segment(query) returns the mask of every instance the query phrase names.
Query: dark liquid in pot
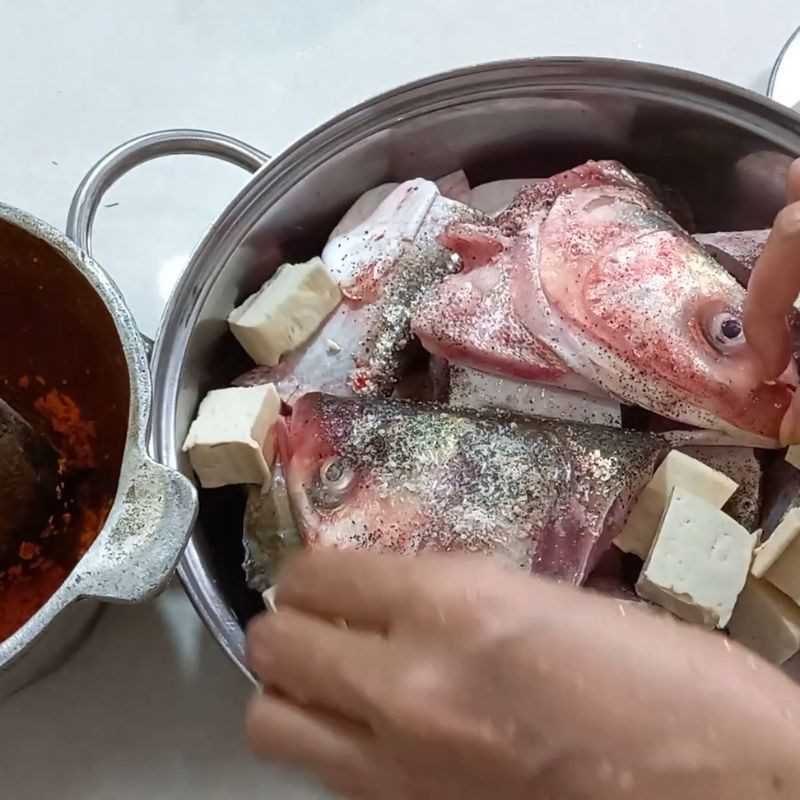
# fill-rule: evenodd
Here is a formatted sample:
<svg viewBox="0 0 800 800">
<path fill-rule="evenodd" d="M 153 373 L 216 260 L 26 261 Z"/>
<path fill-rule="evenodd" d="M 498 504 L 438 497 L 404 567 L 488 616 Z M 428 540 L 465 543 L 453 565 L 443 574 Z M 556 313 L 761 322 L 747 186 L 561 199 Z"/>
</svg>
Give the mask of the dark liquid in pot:
<svg viewBox="0 0 800 800">
<path fill-rule="evenodd" d="M 115 496 L 127 429 L 129 390 L 127 367 L 113 319 L 86 279 L 56 250 L 18 228 L 0 221 L 0 395 L 53 443 L 62 458 L 63 489 L 58 511 L 45 531 L 34 531 L 22 542 L 14 562 L 0 571 L 0 641 L 11 635 L 42 607 L 69 575 L 102 528 Z"/>
</svg>

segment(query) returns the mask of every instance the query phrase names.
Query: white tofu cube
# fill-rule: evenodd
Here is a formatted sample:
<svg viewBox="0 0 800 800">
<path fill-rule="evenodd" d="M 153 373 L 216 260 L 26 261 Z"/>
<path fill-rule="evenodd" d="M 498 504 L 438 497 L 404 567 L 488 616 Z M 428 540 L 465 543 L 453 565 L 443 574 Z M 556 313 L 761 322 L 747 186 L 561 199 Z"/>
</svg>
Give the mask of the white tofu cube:
<svg viewBox="0 0 800 800">
<path fill-rule="evenodd" d="M 210 392 L 201 402 L 197 417 L 192 424 L 182 448 L 188 455 L 202 487 L 211 488 L 232 484 L 264 484 L 270 481 L 270 467 L 274 454 L 274 442 L 270 431 L 280 415 L 281 401 L 273 384 L 266 384 L 245 388 L 234 387 Z"/>
<path fill-rule="evenodd" d="M 274 366 L 278 364 L 282 355 L 304 344 L 316 331 L 341 300 L 341 291 L 320 258 L 301 264 L 284 264 L 261 288 L 230 313 L 228 320 L 231 331 L 251 358 L 259 365 Z"/>
<path fill-rule="evenodd" d="M 800 604 L 800 534 L 800 509 L 791 509 L 785 516 L 772 535 L 757 551 L 753 566 L 753 573 L 763 577 L 796 603 Z"/>
<path fill-rule="evenodd" d="M 738 488 L 737 483 L 724 474 L 681 452 L 672 450 L 657 469 L 649 482 L 640 493 L 622 530 L 615 540 L 616 546 L 624 552 L 636 554 L 644 560 L 650 551 L 659 524 L 671 493 L 676 488 L 688 491 L 715 508 L 721 509 Z"/>
<path fill-rule="evenodd" d="M 800 650 L 800 608 L 790 599 L 767 581 L 751 575 L 735 606 L 729 625 L 731 637 L 767 660 L 778 665 L 783 664 Z"/>
<path fill-rule="evenodd" d="M 738 597 L 744 587 L 751 564 L 756 537 L 713 505 L 680 488 L 675 488 L 670 497 L 653 545 L 636 586 L 638 595 L 663 607 L 684 620 L 710 628 L 722 628 L 727 625 Z"/>
</svg>

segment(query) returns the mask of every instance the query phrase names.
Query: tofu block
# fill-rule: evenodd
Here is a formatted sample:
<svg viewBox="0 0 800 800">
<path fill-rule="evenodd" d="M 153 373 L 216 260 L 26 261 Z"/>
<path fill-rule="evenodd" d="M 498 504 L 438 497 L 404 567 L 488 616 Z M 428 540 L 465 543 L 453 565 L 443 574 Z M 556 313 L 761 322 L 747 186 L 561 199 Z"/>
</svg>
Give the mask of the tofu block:
<svg viewBox="0 0 800 800">
<path fill-rule="evenodd" d="M 800 509 L 794 508 L 789 510 L 767 540 L 756 549 L 751 571 L 756 577 L 761 578 L 775 565 L 792 546 L 800 533 Z M 800 557 L 799 552 L 796 557 Z"/>
<path fill-rule="evenodd" d="M 318 329 L 322 323 L 341 301 L 341 293 L 338 285 L 319 257 L 302 264 L 285 264 L 256 292 L 230 313 L 228 320 L 231 331 L 251 358 L 259 365 L 274 366 L 278 364 L 282 355 L 302 346 Z"/>
<path fill-rule="evenodd" d="M 764 578 L 800 606 L 800 536 L 800 509 L 791 509 L 785 516 L 772 535 L 758 550 L 753 567 L 755 574 Z"/>
<path fill-rule="evenodd" d="M 677 486 L 671 494 L 652 547 L 636 586 L 638 595 L 661 606 L 684 620 L 710 628 L 724 628 L 728 623 L 739 595 L 743 589 L 750 569 L 756 537 L 714 505 Z"/>
<path fill-rule="evenodd" d="M 273 384 L 264 384 L 251 387 L 234 387 L 212 391 L 202 401 L 196 418 L 192 424 L 182 448 L 188 453 L 193 468 L 202 486 L 209 489 L 231 484 L 267 484 L 270 479 L 270 465 L 274 457 L 274 443 L 271 430 L 280 415 L 281 401 Z"/>
<path fill-rule="evenodd" d="M 737 489 L 737 483 L 724 474 L 677 450 L 673 450 L 666 457 L 639 495 L 622 530 L 615 540 L 616 546 L 624 552 L 636 554 L 643 559 L 647 558 L 653 543 L 658 526 L 672 491 L 677 488 L 689 491 L 716 509 L 721 509 Z"/>
<path fill-rule="evenodd" d="M 788 448 L 785 456 L 785 460 L 797 469 L 800 469 L 800 445 L 793 445 Z"/>
<path fill-rule="evenodd" d="M 800 650 L 800 608 L 789 598 L 765 580 L 749 575 L 745 587 L 736 604 L 729 625 L 731 637 L 767 660 L 778 665 L 783 664 Z"/>
</svg>

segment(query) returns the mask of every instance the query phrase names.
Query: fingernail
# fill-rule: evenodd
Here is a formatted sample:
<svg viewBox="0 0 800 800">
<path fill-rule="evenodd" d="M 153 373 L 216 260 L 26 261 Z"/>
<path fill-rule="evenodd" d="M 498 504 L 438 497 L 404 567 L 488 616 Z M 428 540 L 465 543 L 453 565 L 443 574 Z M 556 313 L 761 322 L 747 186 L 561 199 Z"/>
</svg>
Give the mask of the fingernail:
<svg viewBox="0 0 800 800">
<path fill-rule="evenodd" d="M 277 607 L 275 601 L 277 590 L 277 586 L 271 586 L 261 594 L 265 605 L 271 612 L 277 612 Z"/>
<path fill-rule="evenodd" d="M 781 423 L 779 435 L 779 439 L 782 446 L 786 447 L 800 443 L 800 427 L 795 410 L 791 407 L 785 415 Z"/>
</svg>

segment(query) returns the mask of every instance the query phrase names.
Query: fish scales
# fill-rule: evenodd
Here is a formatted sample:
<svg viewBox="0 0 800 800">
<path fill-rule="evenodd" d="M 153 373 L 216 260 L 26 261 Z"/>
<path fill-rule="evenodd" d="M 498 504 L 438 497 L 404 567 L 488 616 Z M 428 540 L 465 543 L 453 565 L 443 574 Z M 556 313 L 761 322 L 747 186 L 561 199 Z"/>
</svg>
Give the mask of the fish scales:
<svg viewBox="0 0 800 800">
<path fill-rule="evenodd" d="M 459 550 L 484 553 L 528 570 L 581 584 L 617 531 L 631 498 L 648 479 L 668 444 L 658 436 L 558 421 L 446 410 L 436 406 L 345 398 L 315 394 L 303 397 L 296 403 L 286 457 L 289 490 L 300 526 L 309 543 L 414 553 L 426 550 Z M 350 479 L 332 487 L 326 472 L 333 464 L 335 485 L 345 470 Z"/>
</svg>

